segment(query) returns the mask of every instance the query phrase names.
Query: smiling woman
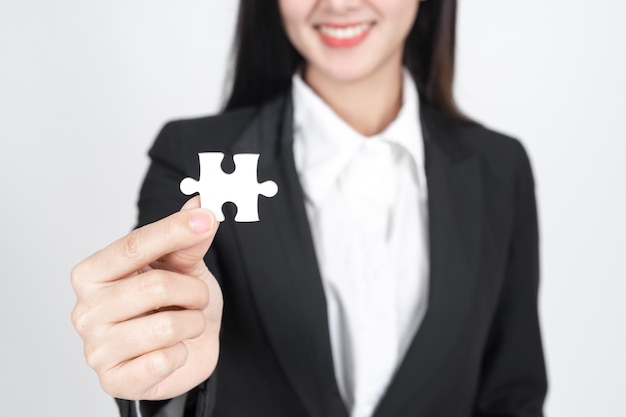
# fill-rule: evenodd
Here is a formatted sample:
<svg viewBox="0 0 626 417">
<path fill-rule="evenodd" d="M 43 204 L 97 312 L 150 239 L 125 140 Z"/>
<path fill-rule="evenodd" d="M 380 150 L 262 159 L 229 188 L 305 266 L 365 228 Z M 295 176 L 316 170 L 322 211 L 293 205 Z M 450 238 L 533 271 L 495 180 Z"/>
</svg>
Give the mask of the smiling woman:
<svg viewBox="0 0 626 417">
<path fill-rule="evenodd" d="M 304 77 L 310 87 L 314 90 L 345 120 L 363 134 L 367 136 L 379 133 L 394 119 L 401 105 L 400 96 L 401 79 L 399 75 L 402 64 L 405 40 L 415 20 L 419 2 L 407 0 L 365 2 L 357 7 L 348 3 L 335 5 L 330 2 L 280 0 L 279 4 L 285 30 L 289 39 L 306 63 Z"/>
<path fill-rule="evenodd" d="M 338 82 L 351 82 L 364 81 L 380 72 L 397 71 L 402 62 L 404 42 L 415 20 L 419 2 L 412 0 L 370 1 L 353 8 L 347 1 L 340 5 L 330 2 L 279 0 L 285 30 L 290 41 L 307 63 L 307 76 L 316 79 Z"/>
<path fill-rule="evenodd" d="M 547 383 L 537 314 L 538 240 L 533 178 L 526 153 L 519 142 L 469 121 L 457 111 L 452 95 L 456 1 L 374 0 L 241 0 L 233 88 L 225 110 L 221 115 L 167 123 L 150 151 L 152 162 L 140 193 L 138 229 L 77 265 L 72 275 L 77 298 L 72 320 L 84 341 L 87 361 L 96 371 L 106 392 L 117 397 L 122 416 L 272 416 L 359 417 L 413 416 L 434 417 L 541 417 Z M 215 216 L 179 192 L 181 179 L 198 176 L 197 155 L 206 151 L 260 154 L 257 178 L 277 181 L 280 191 L 274 199 L 259 201 L 260 222 L 243 224 L 232 221 L 233 209 L 218 227 Z"/>
</svg>

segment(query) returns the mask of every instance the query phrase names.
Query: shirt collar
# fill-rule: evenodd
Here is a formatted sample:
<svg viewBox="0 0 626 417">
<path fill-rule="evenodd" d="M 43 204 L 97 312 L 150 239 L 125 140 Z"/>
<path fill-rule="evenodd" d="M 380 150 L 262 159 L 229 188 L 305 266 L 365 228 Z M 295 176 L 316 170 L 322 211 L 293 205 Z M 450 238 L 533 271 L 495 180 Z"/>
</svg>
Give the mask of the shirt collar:
<svg viewBox="0 0 626 417">
<path fill-rule="evenodd" d="M 377 139 L 394 143 L 400 146 L 410 154 L 417 168 L 418 185 L 421 189 L 426 185 L 424 169 L 424 154 L 419 112 L 419 102 L 416 86 L 408 71 L 403 70 L 402 106 L 396 118 L 382 133 L 371 137 L 366 137 L 355 130 L 342 119 L 306 84 L 298 74 L 294 74 L 292 80 L 292 98 L 294 105 L 294 155 L 296 166 L 305 195 L 315 204 L 321 202 L 349 161 L 362 145 L 363 141 Z"/>
<path fill-rule="evenodd" d="M 418 185 L 422 187 L 422 180 L 425 180 L 424 171 L 424 147 L 422 135 L 417 88 L 407 69 L 403 70 L 403 88 L 402 92 L 403 96 L 402 106 L 397 116 L 387 128 L 377 136 L 384 140 L 397 144 L 406 150 L 411 156 L 418 170 Z"/>
</svg>

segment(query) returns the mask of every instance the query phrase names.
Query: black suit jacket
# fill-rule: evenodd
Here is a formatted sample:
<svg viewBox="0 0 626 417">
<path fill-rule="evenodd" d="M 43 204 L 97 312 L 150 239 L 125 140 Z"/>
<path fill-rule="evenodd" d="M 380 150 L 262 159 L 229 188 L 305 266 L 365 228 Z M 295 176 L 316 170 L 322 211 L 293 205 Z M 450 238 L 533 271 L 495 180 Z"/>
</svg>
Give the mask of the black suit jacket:
<svg viewBox="0 0 626 417">
<path fill-rule="evenodd" d="M 547 386 L 537 312 L 538 270 L 538 235 L 533 179 L 527 155 L 518 141 L 485 129 L 481 125 L 456 122 L 426 104 L 420 105 L 423 130 L 429 213 L 430 281 L 428 311 L 406 355 L 375 412 L 375 417 L 536 417 L 541 416 Z M 178 191 L 182 177 L 199 177 L 198 152 L 219 150 L 229 155 L 249 152 L 261 154 L 258 170 L 259 183 L 270 178 L 279 184 L 279 194 L 272 199 L 259 198 L 260 223 L 233 223 L 234 207 L 226 205 L 226 217 L 205 260 L 221 284 L 225 300 L 219 364 L 212 378 L 190 393 L 189 408 L 198 416 L 348 417 L 334 377 L 324 293 L 303 201 L 303 196 L 294 164 L 292 146 L 292 104 L 288 93 L 262 106 L 232 111 L 218 116 L 167 123 L 150 151 L 152 161 L 139 197 L 139 224 L 144 225 L 176 212 L 188 197 Z M 122 415 L 131 415 L 131 403 L 119 401 Z"/>
</svg>

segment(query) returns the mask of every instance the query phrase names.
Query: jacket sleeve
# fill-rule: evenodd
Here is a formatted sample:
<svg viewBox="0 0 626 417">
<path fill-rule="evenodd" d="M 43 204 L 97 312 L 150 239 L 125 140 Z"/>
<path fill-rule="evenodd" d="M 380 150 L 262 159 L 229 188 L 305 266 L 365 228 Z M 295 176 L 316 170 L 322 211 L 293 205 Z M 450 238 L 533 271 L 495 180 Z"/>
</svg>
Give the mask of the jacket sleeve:
<svg viewBox="0 0 626 417">
<path fill-rule="evenodd" d="M 170 122 L 163 127 L 149 152 L 150 164 L 141 188 L 138 204 L 138 227 L 157 221 L 180 210 L 182 206 L 190 197 L 180 193 L 179 185 L 181 180 L 192 173 L 187 172 L 185 156 L 189 159 L 189 152 L 185 152 L 185 134 L 181 122 Z M 177 401 L 178 405 L 172 404 L 168 407 L 169 401 L 140 401 L 141 416 L 138 415 L 135 402 L 116 398 L 121 417 L 209 417 L 212 411 L 215 393 L 216 373 L 208 379 L 187 393 L 184 401 Z M 209 269 L 219 280 L 219 269 L 215 255 L 211 249 L 204 259 Z"/>
<path fill-rule="evenodd" d="M 481 379 L 475 408 L 474 417 L 543 417 L 543 404 L 547 389 L 547 380 L 540 332 L 538 312 L 539 258 L 538 224 L 533 176 L 526 152 L 517 141 L 518 150 L 516 153 L 517 167 L 515 190 L 514 222 L 507 263 L 505 280 L 502 285 L 498 306 L 491 326 L 482 366 Z"/>
</svg>

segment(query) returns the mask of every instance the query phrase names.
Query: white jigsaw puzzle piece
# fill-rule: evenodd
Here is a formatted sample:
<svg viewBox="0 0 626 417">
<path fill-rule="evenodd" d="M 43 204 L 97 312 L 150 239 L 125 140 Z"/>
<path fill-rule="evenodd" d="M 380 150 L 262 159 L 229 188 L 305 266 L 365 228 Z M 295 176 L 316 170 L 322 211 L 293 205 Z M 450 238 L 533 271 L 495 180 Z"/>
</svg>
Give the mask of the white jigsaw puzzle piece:
<svg viewBox="0 0 626 417">
<path fill-rule="evenodd" d="M 257 168 L 260 154 L 237 154 L 233 156 L 235 171 L 230 174 L 224 172 L 221 167 L 225 155 L 220 152 L 204 152 L 198 154 L 200 166 L 200 176 L 199 181 L 189 177 L 183 179 L 180 184 L 180 191 L 187 195 L 199 192 L 201 200 L 201 206 L 212 211 L 220 222 L 225 219 L 222 209 L 224 202 L 233 202 L 237 207 L 237 213 L 234 219 L 237 222 L 254 222 L 259 221 L 258 208 L 258 196 L 273 197 L 278 193 L 278 187 L 276 183 L 270 180 L 258 184 L 257 177 Z"/>
</svg>

